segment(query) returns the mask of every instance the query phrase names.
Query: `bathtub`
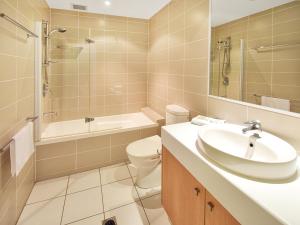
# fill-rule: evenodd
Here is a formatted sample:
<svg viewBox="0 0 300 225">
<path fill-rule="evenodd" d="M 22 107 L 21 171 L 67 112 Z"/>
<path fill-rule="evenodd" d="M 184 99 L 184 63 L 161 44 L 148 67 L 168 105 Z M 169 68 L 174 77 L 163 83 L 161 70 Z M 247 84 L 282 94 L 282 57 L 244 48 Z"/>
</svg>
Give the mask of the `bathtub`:
<svg viewBox="0 0 300 225">
<path fill-rule="evenodd" d="M 127 145 L 132 142 L 143 138 L 159 134 L 160 128 L 158 123 L 154 122 L 142 112 L 134 113 L 101 117 L 95 118 L 94 122 L 86 123 L 83 119 L 50 123 L 42 133 L 40 141 L 36 143 L 36 150 L 35 154 L 36 164 L 36 180 L 41 180 L 68 175 L 118 163 L 123 163 L 128 161 L 126 150 Z"/>
<path fill-rule="evenodd" d="M 85 123 L 85 119 L 81 119 L 68 121 L 55 122 L 48 124 L 44 131 L 43 131 L 41 135 L 41 139 L 37 144 L 46 144 L 59 142 L 63 141 L 74 140 L 80 138 L 94 137 L 96 136 L 128 131 L 138 129 L 144 129 L 158 126 L 157 122 L 154 122 L 142 112 L 136 113 L 124 114 L 109 116 L 99 117 L 95 117 L 93 121 L 89 123 Z"/>
</svg>

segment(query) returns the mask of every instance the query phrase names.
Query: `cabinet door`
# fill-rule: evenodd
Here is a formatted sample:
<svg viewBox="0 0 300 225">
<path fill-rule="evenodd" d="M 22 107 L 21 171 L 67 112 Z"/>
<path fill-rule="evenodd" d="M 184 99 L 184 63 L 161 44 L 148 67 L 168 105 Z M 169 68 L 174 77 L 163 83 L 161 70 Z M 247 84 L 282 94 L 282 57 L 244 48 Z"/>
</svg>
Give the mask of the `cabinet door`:
<svg viewBox="0 0 300 225">
<path fill-rule="evenodd" d="M 163 205 L 166 211 L 170 218 L 173 225 L 183 225 L 187 224 L 200 225 L 204 225 L 205 199 L 205 190 L 201 184 L 186 170 L 168 150 L 164 148 L 163 151 L 163 161 L 162 166 L 163 170 L 162 191 L 162 199 Z"/>
<path fill-rule="evenodd" d="M 205 219 L 204 220 L 205 208 L 205 189 L 188 171 L 184 168 L 183 167 L 184 171 L 183 184 L 183 188 L 182 193 L 184 198 L 183 205 L 184 219 L 184 223 L 182 224 L 193 225 L 191 224 L 200 225 L 204 225 Z"/>
<path fill-rule="evenodd" d="M 238 221 L 218 202 L 207 190 L 206 192 L 206 200 L 205 219 L 205 225 L 240 225 Z"/>
</svg>

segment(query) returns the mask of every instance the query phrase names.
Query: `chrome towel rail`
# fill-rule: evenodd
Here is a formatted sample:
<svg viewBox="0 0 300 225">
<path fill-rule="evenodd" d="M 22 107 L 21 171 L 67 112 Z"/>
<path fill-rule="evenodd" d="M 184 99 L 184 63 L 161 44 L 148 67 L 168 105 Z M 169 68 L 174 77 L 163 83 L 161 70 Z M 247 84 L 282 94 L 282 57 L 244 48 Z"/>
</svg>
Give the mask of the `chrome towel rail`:
<svg viewBox="0 0 300 225">
<path fill-rule="evenodd" d="M 10 145 L 14 140 L 15 139 L 12 139 L 8 142 L 4 145 L 4 146 L 0 148 L 0 154 L 4 154 L 3 153 L 10 148 L 8 148 Z M 28 122 L 34 122 L 37 118 L 38 120 L 39 116 L 36 116 L 32 117 L 27 117 L 25 121 Z"/>
<path fill-rule="evenodd" d="M 298 46 L 299 48 L 300 44 L 282 44 L 280 45 L 263 46 L 260 46 L 255 48 L 251 48 L 257 52 L 260 52 L 273 50 L 287 48 L 297 47 Z"/>
<path fill-rule="evenodd" d="M 12 139 L 4 145 L 0 150 L 0 154 L 3 154 L 6 150 L 10 149 L 8 148 L 13 141 L 15 140 Z"/>
<path fill-rule="evenodd" d="M 37 39 L 38 35 L 37 35 L 21 24 L 10 17 L 3 13 L 0 13 L 0 18 L 1 16 L 4 20 L 5 19 L 15 25 L 23 30 L 27 33 L 27 37 L 36 37 Z"/>
</svg>

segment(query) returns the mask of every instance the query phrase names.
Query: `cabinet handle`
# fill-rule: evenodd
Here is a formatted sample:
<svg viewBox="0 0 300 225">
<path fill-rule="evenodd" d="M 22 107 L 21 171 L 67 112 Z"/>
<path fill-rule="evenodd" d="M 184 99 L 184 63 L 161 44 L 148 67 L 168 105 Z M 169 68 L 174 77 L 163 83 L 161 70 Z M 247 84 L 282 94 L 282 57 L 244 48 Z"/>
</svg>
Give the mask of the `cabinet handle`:
<svg viewBox="0 0 300 225">
<path fill-rule="evenodd" d="M 212 212 L 215 206 L 214 205 L 212 202 L 208 202 L 207 205 L 209 208 L 211 212 Z"/>
<path fill-rule="evenodd" d="M 201 191 L 200 190 L 197 186 L 195 189 L 194 187 L 195 194 L 198 196 Z"/>
</svg>

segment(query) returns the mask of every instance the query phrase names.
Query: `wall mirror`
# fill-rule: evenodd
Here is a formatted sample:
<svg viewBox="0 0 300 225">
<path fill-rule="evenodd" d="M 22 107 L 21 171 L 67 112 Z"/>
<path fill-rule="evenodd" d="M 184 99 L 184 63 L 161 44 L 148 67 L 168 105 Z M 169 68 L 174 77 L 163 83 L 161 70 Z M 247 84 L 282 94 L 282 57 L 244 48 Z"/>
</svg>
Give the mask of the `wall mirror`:
<svg viewBox="0 0 300 225">
<path fill-rule="evenodd" d="M 261 1 L 257 0 L 211 0 L 212 5 L 211 10 L 211 48 L 210 71 L 210 94 L 216 96 L 265 106 L 288 111 L 300 113 L 300 1 L 294 0 L 265 0 Z"/>
</svg>

